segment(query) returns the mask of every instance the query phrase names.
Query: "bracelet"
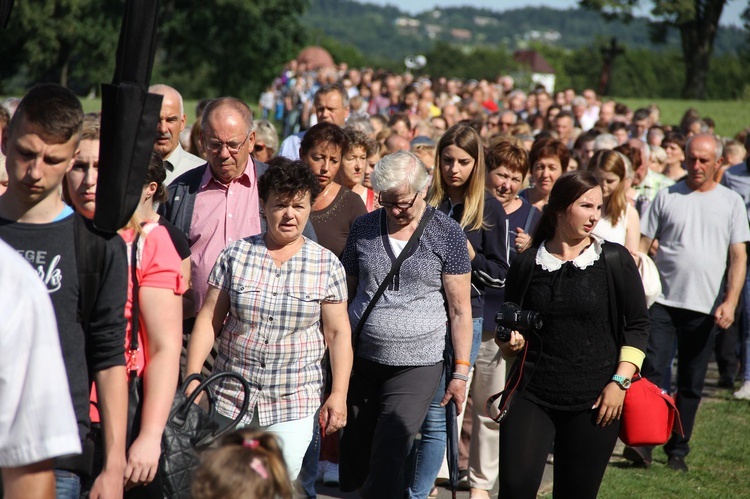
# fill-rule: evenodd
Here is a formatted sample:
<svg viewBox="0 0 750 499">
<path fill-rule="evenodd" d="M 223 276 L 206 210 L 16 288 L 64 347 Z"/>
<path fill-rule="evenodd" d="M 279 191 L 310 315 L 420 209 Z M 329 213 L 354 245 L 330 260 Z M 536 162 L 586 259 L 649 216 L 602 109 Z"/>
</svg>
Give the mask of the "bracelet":
<svg viewBox="0 0 750 499">
<path fill-rule="evenodd" d="M 471 367 L 471 363 L 467 361 L 463 360 L 455 360 L 455 365 L 461 365 L 469 367 Z"/>
<path fill-rule="evenodd" d="M 452 375 L 452 379 L 457 379 L 468 383 L 469 377 L 470 376 L 454 372 Z"/>
</svg>

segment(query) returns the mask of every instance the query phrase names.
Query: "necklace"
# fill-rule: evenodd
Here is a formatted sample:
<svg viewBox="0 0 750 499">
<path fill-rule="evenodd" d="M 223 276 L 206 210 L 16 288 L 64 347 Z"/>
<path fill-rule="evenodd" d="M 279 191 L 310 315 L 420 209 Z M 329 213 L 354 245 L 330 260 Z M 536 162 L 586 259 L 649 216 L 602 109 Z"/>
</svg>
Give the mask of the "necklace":
<svg viewBox="0 0 750 499">
<path fill-rule="evenodd" d="M 332 187 L 334 182 L 330 182 L 326 187 L 321 194 L 317 197 L 315 202 L 313 206 L 313 211 L 318 211 L 320 210 L 315 208 L 320 205 L 325 198 L 327 197 L 328 193 Z"/>
</svg>

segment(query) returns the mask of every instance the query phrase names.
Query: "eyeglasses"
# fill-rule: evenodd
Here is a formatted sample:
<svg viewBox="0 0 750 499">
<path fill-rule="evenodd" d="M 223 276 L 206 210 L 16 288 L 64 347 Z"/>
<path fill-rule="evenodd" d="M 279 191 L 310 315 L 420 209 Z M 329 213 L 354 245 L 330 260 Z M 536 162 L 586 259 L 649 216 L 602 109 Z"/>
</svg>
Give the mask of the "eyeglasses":
<svg viewBox="0 0 750 499">
<path fill-rule="evenodd" d="M 215 140 L 205 140 L 205 149 L 213 153 L 216 154 L 219 154 L 225 146 L 230 154 L 237 154 L 250 137 L 250 131 L 242 142 L 238 143 L 232 142 L 226 142 L 226 143 Z"/>
<path fill-rule="evenodd" d="M 378 196 L 378 202 L 380 206 L 387 209 L 391 209 L 396 208 L 401 211 L 407 210 L 413 206 L 416 200 L 419 195 L 419 191 L 409 203 L 404 202 L 400 202 L 396 203 L 386 202 L 382 201 L 382 192 Z"/>
<path fill-rule="evenodd" d="M 263 144 L 256 143 L 254 147 L 254 152 L 259 152 L 265 149 L 267 147 Z"/>
</svg>

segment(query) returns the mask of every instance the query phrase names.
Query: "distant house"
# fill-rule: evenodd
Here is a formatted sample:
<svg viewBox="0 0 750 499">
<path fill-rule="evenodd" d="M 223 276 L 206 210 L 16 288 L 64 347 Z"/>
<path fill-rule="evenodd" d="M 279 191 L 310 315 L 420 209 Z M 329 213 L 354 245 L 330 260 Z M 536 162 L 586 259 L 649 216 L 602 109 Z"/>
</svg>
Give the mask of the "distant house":
<svg viewBox="0 0 750 499">
<path fill-rule="evenodd" d="M 456 40 L 465 41 L 470 41 L 472 38 L 472 33 L 469 29 L 453 28 L 450 31 L 451 36 Z"/>
<path fill-rule="evenodd" d="M 514 53 L 513 57 L 516 62 L 523 66 L 527 67 L 531 73 L 531 81 L 535 84 L 542 84 L 549 93 L 554 92 L 556 76 L 555 71 L 549 63 L 544 58 L 541 54 L 534 50 L 519 50 Z"/>
</svg>

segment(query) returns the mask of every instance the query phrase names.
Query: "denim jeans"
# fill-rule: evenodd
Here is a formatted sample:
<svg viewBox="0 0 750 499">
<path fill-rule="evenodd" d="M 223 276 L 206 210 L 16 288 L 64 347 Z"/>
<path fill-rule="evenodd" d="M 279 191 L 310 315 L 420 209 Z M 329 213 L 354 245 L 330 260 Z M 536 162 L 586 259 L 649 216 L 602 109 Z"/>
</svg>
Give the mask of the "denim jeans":
<svg viewBox="0 0 750 499">
<path fill-rule="evenodd" d="M 79 499 L 81 492 L 81 483 L 80 476 L 70 471 L 69 470 L 54 470 L 56 486 L 56 497 L 59 499 Z"/>
<path fill-rule="evenodd" d="M 446 427 L 446 407 L 440 407 L 440 403 L 444 397 L 446 385 L 445 374 L 443 374 L 421 429 L 421 439 L 415 442 L 406 472 L 409 499 L 422 499 L 427 498 L 433 486 L 445 456 L 447 436 Z M 473 366 L 479 351 L 482 338 L 483 318 L 474 318 L 473 323 L 473 335 L 470 362 Z M 445 366 L 448 370 L 454 366 Z"/>
</svg>

